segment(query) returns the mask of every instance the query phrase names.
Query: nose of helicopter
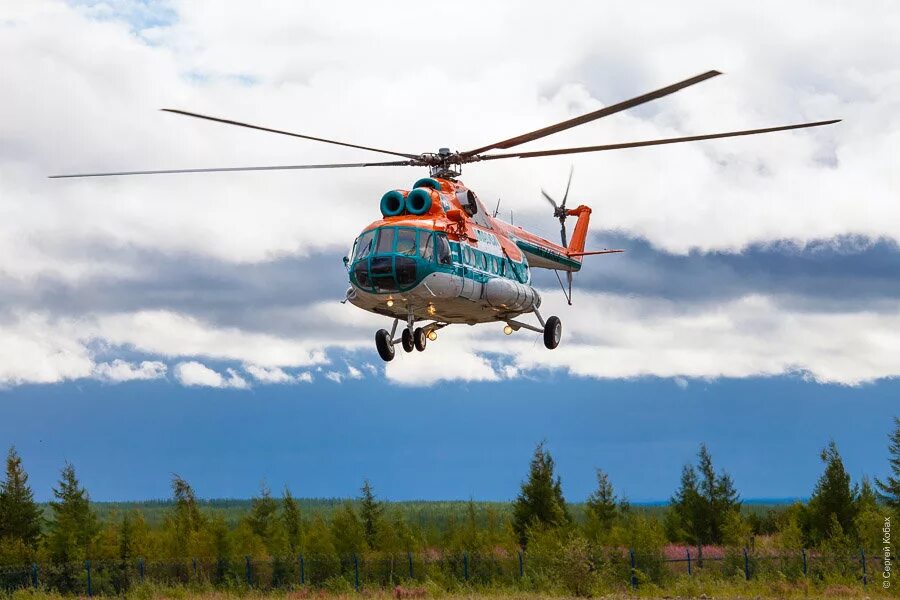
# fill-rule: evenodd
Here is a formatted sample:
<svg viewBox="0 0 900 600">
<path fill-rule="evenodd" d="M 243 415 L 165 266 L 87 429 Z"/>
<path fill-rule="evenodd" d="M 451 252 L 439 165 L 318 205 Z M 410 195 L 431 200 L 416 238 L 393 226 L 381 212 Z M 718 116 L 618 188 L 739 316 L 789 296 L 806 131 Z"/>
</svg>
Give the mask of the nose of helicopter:
<svg viewBox="0 0 900 600">
<path fill-rule="evenodd" d="M 407 290 L 417 285 L 424 274 L 418 267 L 416 258 L 392 253 L 381 253 L 362 258 L 354 262 L 351 266 L 350 275 L 352 283 L 361 290 L 372 293 L 392 293 Z"/>
</svg>

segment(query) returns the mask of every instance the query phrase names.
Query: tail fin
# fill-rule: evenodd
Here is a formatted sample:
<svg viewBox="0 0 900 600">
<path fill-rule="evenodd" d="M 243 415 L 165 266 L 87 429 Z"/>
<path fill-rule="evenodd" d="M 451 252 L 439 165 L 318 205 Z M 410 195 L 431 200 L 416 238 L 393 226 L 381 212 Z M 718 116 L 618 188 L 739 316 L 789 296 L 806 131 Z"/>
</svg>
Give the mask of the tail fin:
<svg viewBox="0 0 900 600">
<path fill-rule="evenodd" d="M 590 217 L 592 211 L 589 206 L 581 205 L 576 208 L 565 211 L 568 216 L 577 216 L 576 224 L 570 240 L 567 249 L 570 254 L 578 254 L 584 252 Z"/>
</svg>

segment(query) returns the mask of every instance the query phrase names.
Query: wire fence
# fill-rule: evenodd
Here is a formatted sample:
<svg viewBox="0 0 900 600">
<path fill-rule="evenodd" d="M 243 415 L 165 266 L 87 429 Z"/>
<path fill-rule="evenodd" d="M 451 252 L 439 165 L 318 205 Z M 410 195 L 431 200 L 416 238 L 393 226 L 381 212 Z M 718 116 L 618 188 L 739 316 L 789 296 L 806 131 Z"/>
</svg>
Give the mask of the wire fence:
<svg viewBox="0 0 900 600">
<path fill-rule="evenodd" d="M 882 557 L 865 553 L 827 554 L 804 550 L 793 553 L 772 554 L 733 549 L 711 556 L 686 550 L 682 558 L 666 556 L 661 552 L 639 552 L 613 547 L 597 552 L 579 566 L 563 556 L 532 556 L 522 553 L 511 554 L 507 552 L 446 554 L 438 552 L 352 555 L 341 557 L 333 555 L 304 555 L 263 560 L 222 558 L 161 561 L 139 559 L 126 561 L 98 560 L 68 563 L 35 563 L 28 565 L 0 566 L 0 588 L 8 592 L 24 588 L 37 588 L 83 596 L 122 594 L 133 586 L 148 583 L 166 586 L 193 585 L 267 590 L 283 588 L 344 586 L 347 590 L 419 585 L 429 581 L 448 587 L 461 584 L 539 589 L 542 583 L 580 573 L 579 567 L 618 584 L 635 588 L 648 583 L 663 585 L 678 577 L 710 577 L 797 581 L 856 580 L 863 587 L 870 585 L 887 568 Z"/>
</svg>

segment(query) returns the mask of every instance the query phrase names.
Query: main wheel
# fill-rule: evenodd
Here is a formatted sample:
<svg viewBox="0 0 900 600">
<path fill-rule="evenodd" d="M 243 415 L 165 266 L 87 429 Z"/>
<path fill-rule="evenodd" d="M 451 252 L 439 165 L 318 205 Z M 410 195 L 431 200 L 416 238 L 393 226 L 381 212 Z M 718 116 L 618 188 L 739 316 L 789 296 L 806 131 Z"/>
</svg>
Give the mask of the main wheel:
<svg viewBox="0 0 900 600">
<path fill-rule="evenodd" d="M 375 342 L 378 353 L 385 362 L 391 361 L 395 355 L 395 351 L 392 342 L 390 333 L 384 329 L 379 329 L 375 335 Z"/>
<path fill-rule="evenodd" d="M 415 348 L 420 352 L 425 350 L 428 340 L 426 332 L 421 328 L 416 328 L 414 332 L 414 336 Z"/>
<path fill-rule="evenodd" d="M 562 328 L 560 319 L 555 316 L 551 316 L 546 320 L 543 333 L 544 343 L 547 349 L 554 349 L 559 345 L 561 338 Z"/>
<path fill-rule="evenodd" d="M 401 342 L 403 350 L 408 353 L 413 351 L 414 345 L 413 334 L 409 328 L 404 328 L 402 332 L 401 338 Z"/>
</svg>

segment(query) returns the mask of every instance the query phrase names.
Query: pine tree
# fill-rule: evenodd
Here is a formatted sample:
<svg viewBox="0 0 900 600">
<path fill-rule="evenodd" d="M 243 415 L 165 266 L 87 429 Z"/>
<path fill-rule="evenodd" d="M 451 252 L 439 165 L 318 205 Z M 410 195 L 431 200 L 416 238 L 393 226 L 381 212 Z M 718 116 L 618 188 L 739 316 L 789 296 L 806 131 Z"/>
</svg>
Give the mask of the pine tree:
<svg viewBox="0 0 900 600">
<path fill-rule="evenodd" d="M 876 486 L 878 490 L 878 495 L 881 500 L 896 510 L 900 510 L 900 418 L 894 416 L 894 431 L 889 437 L 889 451 L 890 455 L 889 462 L 891 470 L 891 474 L 883 481 L 876 479 Z"/>
<path fill-rule="evenodd" d="M 174 505 L 170 512 L 166 515 L 165 524 L 166 536 L 168 544 L 167 558 L 187 558 L 194 551 L 199 532 L 206 526 L 206 520 L 200 511 L 194 490 L 190 484 L 177 474 L 173 474 L 171 483 Z"/>
<path fill-rule="evenodd" d="M 14 447 L 10 447 L 7 457 L 6 466 L 6 476 L 0 487 L 0 539 L 12 540 L 20 542 L 32 551 L 36 549 L 41 533 L 41 511 L 34 499 L 32 490 L 28 485 L 28 476 L 22 466 L 22 462 Z"/>
<path fill-rule="evenodd" d="M 683 468 L 680 488 L 670 500 L 671 508 L 667 518 L 667 527 L 675 539 L 679 538 L 699 546 L 707 544 L 719 544 L 723 542 L 726 521 L 735 517 L 729 515 L 740 510 L 740 501 L 732 479 L 726 472 L 716 473 L 711 456 L 705 444 L 701 444 L 698 454 L 698 464 L 696 469 L 691 465 L 687 465 Z"/>
<path fill-rule="evenodd" d="M 50 503 L 54 518 L 49 523 L 47 544 L 50 556 L 54 562 L 65 563 L 72 563 L 89 558 L 91 546 L 100 529 L 97 518 L 90 505 L 89 495 L 79 482 L 72 464 L 67 463 L 62 470 L 58 487 L 52 491 L 56 500 Z"/>
<path fill-rule="evenodd" d="M 617 499 L 614 493 L 613 487 L 604 471 L 596 469 L 597 488 L 587 499 L 587 510 L 589 522 L 601 533 L 610 532 L 617 516 Z"/>
<path fill-rule="evenodd" d="M 331 536 L 336 550 L 339 556 L 343 557 L 361 553 L 367 545 L 364 528 L 349 502 L 345 502 L 342 506 L 335 510 L 332 516 L 331 527 Z"/>
<path fill-rule="evenodd" d="M 378 535 L 378 531 L 383 511 L 383 507 L 381 503 L 377 501 L 373 490 L 368 479 L 365 478 L 363 487 L 361 489 L 362 496 L 360 500 L 360 513 L 367 545 L 371 549 L 375 548 Z"/>
<path fill-rule="evenodd" d="M 284 526 L 291 554 L 295 555 L 301 552 L 303 541 L 303 528 L 302 517 L 299 505 L 292 495 L 289 489 L 285 487 L 282 500 L 282 517 L 284 522 Z"/>
<path fill-rule="evenodd" d="M 545 451 L 543 441 L 535 449 L 531 462 L 528 479 L 522 483 L 521 491 L 513 506 L 513 527 L 523 549 L 527 543 L 528 530 L 532 527 L 557 527 L 568 524 L 571 520 L 562 491 L 560 478 L 554 476 L 554 462 L 549 452 Z"/>
<path fill-rule="evenodd" d="M 844 466 L 835 442 L 831 441 L 821 453 L 820 458 L 825 464 L 825 470 L 816 485 L 807 507 L 806 533 L 809 541 L 815 544 L 828 537 L 837 530 L 833 525 L 837 523 L 841 535 L 853 536 L 855 532 L 855 520 L 858 509 L 859 492 L 857 486 L 851 486 L 851 479 Z"/>
</svg>

